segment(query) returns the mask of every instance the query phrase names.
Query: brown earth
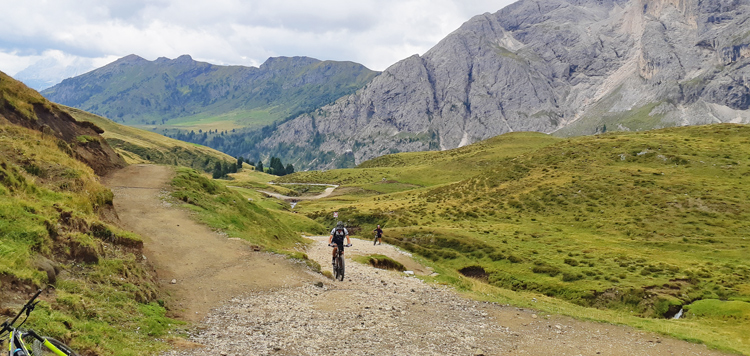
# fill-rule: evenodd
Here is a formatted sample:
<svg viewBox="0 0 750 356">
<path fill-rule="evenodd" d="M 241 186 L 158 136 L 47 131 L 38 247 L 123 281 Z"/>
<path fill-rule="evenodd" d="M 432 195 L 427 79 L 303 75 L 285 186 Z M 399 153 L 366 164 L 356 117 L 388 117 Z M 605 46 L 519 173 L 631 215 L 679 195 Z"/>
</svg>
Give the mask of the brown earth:
<svg viewBox="0 0 750 356">
<path fill-rule="evenodd" d="M 227 238 L 192 219 L 188 211 L 173 206 L 162 198 L 167 196 L 168 184 L 174 173 L 171 167 L 152 165 L 133 165 L 106 176 L 103 182 L 115 193 L 114 206 L 123 228 L 140 234 L 144 239 L 144 255 L 156 269 L 160 285 L 167 294 L 167 306 L 172 316 L 189 321 L 197 321 L 203 318 L 210 309 L 218 306 L 233 297 L 246 292 L 298 286 L 311 278 L 309 273 L 282 257 L 262 252 L 254 252 L 250 245 L 243 240 Z"/>
</svg>

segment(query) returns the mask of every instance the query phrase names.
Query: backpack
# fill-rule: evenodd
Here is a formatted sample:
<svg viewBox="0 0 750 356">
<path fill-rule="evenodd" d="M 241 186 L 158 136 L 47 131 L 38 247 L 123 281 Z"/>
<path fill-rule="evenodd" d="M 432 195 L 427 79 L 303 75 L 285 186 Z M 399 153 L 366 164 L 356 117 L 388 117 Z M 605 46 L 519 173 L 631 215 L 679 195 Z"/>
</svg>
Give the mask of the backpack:
<svg viewBox="0 0 750 356">
<path fill-rule="evenodd" d="M 336 229 L 334 233 L 334 237 L 337 238 L 344 238 L 346 235 L 343 228 L 341 229 Z"/>
</svg>

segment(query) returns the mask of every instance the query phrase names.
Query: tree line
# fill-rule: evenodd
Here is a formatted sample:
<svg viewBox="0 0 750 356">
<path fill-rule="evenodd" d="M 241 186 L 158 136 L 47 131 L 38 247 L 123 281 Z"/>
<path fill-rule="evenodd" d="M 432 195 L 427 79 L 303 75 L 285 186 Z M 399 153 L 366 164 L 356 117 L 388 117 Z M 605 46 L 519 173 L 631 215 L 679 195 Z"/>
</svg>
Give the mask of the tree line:
<svg viewBox="0 0 750 356">
<path fill-rule="evenodd" d="M 282 176 L 289 174 L 294 173 L 295 169 L 291 163 L 284 166 L 280 158 L 275 157 L 271 157 L 268 167 L 265 167 L 261 159 L 255 165 L 255 170 L 258 171 L 268 173 L 273 175 Z M 230 163 L 226 161 L 216 161 L 213 168 L 213 178 L 215 179 L 226 178 L 229 174 L 238 172 L 242 167 L 244 163 L 252 164 L 252 162 L 245 160 L 242 156 L 238 157 L 236 162 Z"/>
<path fill-rule="evenodd" d="M 266 172 L 273 175 L 282 176 L 294 173 L 294 166 L 290 163 L 284 166 L 280 158 L 275 157 L 271 157 L 268 168 L 265 168 L 262 160 L 259 160 L 255 167 L 256 171 Z"/>
</svg>

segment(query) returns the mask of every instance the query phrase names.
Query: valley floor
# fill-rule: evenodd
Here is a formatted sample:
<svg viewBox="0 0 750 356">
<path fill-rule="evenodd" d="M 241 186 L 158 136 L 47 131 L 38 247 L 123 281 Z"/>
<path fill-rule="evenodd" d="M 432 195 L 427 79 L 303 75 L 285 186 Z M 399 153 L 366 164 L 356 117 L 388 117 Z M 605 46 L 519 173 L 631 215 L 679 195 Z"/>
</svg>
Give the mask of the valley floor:
<svg viewBox="0 0 750 356">
<path fill-rule="evenodd" d="M 108 178 L 107 183 L 115 193 L 115 206 L 123 225 L 145 237 L 146 256 L 156 267 L 162 285 L 171 296 L 169 304 L 178 317 L 195 323 L 188 342 L 180 342 L 164 356 L 216 354 L 221 355 L 481 355 L 516 354 L 539 355 L 722 355 L 703 346 L 667 338 L 626 327 L 580 321 L 568 317 L 543 315 L 531 310 L 468 300 L 447 287 L 428 284 L 402 273 L 380 270 L 348 260 L 346 280 L 335 282 L 276 256 L 252 251 L 245 242 L 228 239 L 190 220 L 189 214 L 162 201 L 161 196 L 171 176 L 171 168 L 139 165 L 129 167 Z M 403 261 L 406 257 L 389 245 L 372 246 L 372 241 L 355 240 L 346 254 L 385 254 Z M 330 271 L 330 252 L 326 236 L 319 236 L 307 251 L 309 256 Z M 419 273 L 430 273 L 413 262 L 407 261 L 407 267 Z"/>
</svg>

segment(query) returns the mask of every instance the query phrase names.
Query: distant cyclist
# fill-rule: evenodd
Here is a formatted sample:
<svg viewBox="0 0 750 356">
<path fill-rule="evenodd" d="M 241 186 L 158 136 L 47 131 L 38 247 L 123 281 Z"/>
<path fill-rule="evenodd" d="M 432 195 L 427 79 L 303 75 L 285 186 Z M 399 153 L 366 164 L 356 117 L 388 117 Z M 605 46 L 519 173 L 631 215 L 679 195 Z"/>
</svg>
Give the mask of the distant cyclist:
<svg viewBox="0 0 750 356">
<path fill-rule="evenodd" d="M 375 239 L 373 245 L 380 244 L 382 244 L 382 237 L 383 231 L 380 226 L 381 225 L 377 225 L 377 228 L 374 230 L 373 231 L 375 234 Z"/>
<path fill-rule="evenodd" d="M 350 247 L 351 243 L 347 229 L 344 226 L 343 222 L 339 221 L 336 226 L 331 232 L 329 239 L 329 246 L 333 246 L 332 259 L 332 264 L 335 264 L 336 254 L 340 248 L 342 257 L 344 253 L 344 237 L 347 241 L 346 247 Z"/>
</svg>

